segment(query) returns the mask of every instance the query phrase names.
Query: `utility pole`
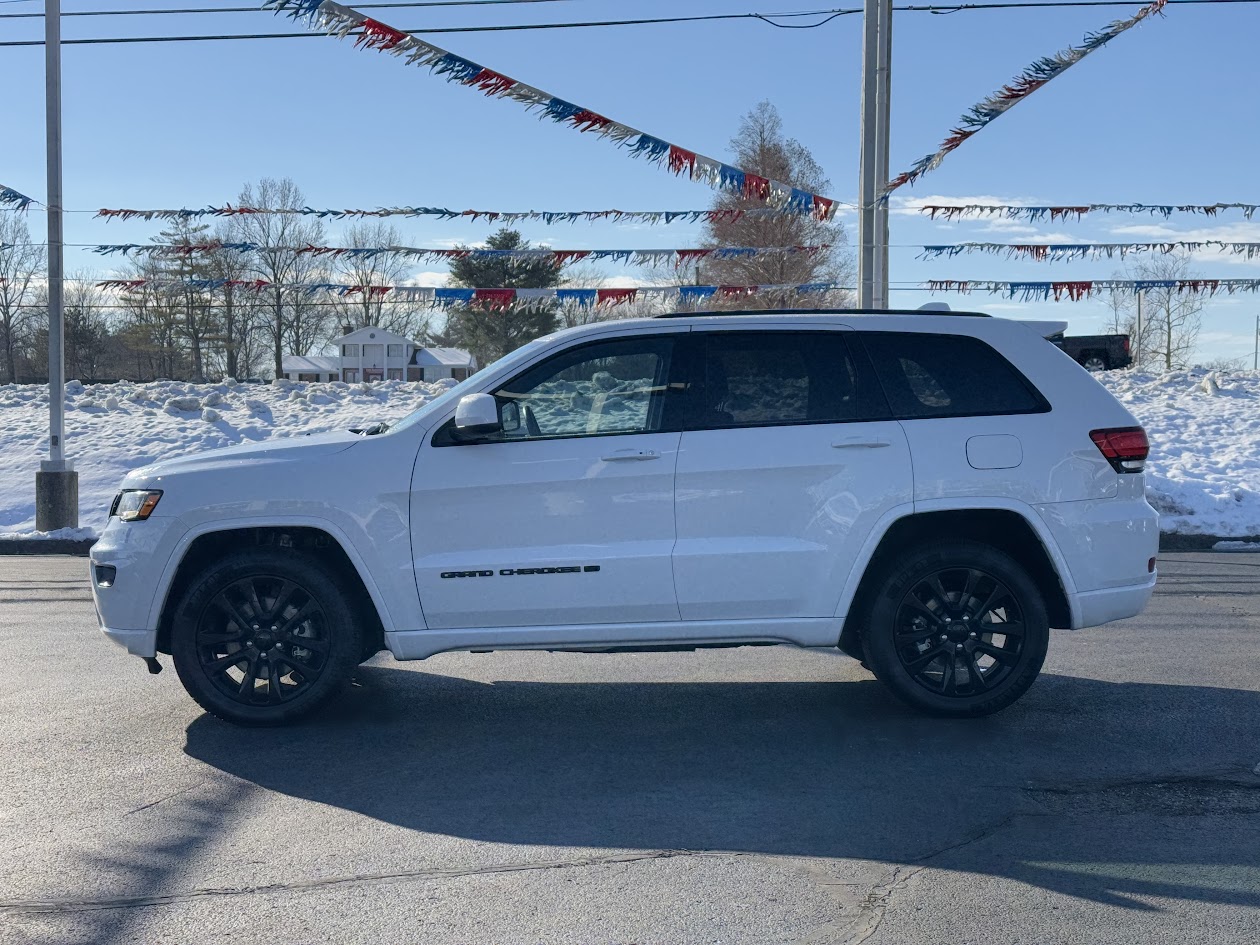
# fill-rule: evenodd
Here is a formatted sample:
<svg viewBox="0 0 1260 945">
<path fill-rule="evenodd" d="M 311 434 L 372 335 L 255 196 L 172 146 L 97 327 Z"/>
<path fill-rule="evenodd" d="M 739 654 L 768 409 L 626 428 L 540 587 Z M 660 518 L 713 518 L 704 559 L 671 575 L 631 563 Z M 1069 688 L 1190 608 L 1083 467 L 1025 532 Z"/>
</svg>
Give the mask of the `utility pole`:
<svg viewBox="0 0 1260 945">
<path fill-rule="evenodd" d="M 1253 365 L 1253 372 L 1260 369 L 1260 315 L 1256 315 L 1256 324 L 1254 340 Z"/>
<path fill-rule="evenodd" d="M 876 206 L 879 198 L 879 190 L 885 181 L 879 180 L 879 157 L 877 148 L 879 117 L 879 85 L 877 78 L 879 63 L 879 40 L 881 36 L 881 9 L 891 4 L 891 0 L 864 0 L 862 12 L 862 149 L 858 191 L 858 309 L 873 309 L 876 292 L 876 262 L 878 243 Z"/>
<path fill-rule="evenodd" d="M 876 81 L 879 130 L 876 139 L 876 171 L 878 187 L 882 190 L 889 178 L 891 65 L 893 24 L 891 0 L 880 3 L 880 33 L 877 52 Z M 874 291 L 872 300 L 874 309 L 887 309 L 889 305 L 889 261 L 888 200 L 878 200 L 875 210 L 875 236 L 876 246 Z"/>
<path fill-rule="evenodd" d="M 65 459 L 64 376 L 64 258 L 61 87 L 61 17 L 60 0 L 45 0 L 45 13 L 47 173 L 48 325 L 49 396 L 50 416 L 49 459 L 42 461 L 36 476 L 36 529 L 42 531 L 79 527 L 78 478 L 71 461 Z"/>
</svg>

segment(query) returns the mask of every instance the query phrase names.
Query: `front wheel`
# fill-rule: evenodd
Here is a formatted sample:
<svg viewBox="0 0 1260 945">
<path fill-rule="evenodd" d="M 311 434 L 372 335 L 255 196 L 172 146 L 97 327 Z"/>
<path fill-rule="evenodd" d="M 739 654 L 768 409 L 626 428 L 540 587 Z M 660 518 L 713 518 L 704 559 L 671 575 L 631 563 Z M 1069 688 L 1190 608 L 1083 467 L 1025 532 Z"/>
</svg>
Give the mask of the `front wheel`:
<svg viewBox="0 0 1260 945">
<path fill-rule="evenodd" d="M 231 554 L 208 569 L 191 584 L 177 604 L 170 643 L 175 667 L 186 690 L 209 713 L 238 725 L 261 726 L 288 723 L 308 714 L 335 694 L 349 679 L 362 654 L 361 634 L 341 576 L 318 561 L 291 551 L 257 548 Z"/>
<path fill-rule="evenodd" d="M 1003 551 L 975 542 L 961 541 L 936 544 L 913 552 L 893 563 L 881 578 L 862 631 L 869 667 L 900 699 L 928 713 L 950 716 L 977 716 L 991 714 L 1015 702 L 1034 683 L 1046 656 L 1049 632 L 1045 603 L 1028 573 Z"/>
</svg>

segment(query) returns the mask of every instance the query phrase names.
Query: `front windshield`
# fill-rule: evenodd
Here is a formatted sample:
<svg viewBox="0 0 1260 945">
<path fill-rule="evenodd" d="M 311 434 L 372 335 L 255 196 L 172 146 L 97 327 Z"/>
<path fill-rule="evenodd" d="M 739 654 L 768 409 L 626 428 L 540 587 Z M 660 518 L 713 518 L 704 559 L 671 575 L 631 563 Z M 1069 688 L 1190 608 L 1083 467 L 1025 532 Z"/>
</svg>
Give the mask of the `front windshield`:
<svg viewBox="0 0 1260 945">
<path fill-rule="evenodd" d="M 390 425 L 388 430 L 391 434 L 403 430 L 440 411 L 480 385 L 484 374 L 495 370 L 510 359 L 516 360 L 547 341 L 547 335 L 525 345 L 502 357 L 415 410 L 397 422 Z"/>
</svg>

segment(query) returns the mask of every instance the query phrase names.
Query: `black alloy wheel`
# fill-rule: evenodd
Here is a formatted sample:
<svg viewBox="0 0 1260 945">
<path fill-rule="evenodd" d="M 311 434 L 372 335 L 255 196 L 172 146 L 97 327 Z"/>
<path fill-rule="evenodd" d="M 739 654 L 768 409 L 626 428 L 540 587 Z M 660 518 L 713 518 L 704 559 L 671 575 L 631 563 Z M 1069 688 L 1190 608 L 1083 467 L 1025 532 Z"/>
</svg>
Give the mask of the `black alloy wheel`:
<svg viewBox="0 0 1260 945">
<path fill-rule="evenodd" d="M 205 710 L 224 720 L 247 726 L 277 725 L 303 718 L 343 689 L 363 655 L 362 618 L 354 604 L 356 598 L 343 574 L 324 560 L 297 550 L 263 546 L 232 553 L 205 569 L 188 586 L 174 609 L 170 639 L 175 668 L 185 688 Z"/>
<path fill-rule="evenodd" d="M 897 654 L 908 675 L 931 692 L 950 697 L 980 695 L 998 685 L 1018 665 L 1024 635 L 1023 614 L 1013 594 L 995 576 L 977 568 L 965 567 L 935 571 L 913 585 L 906 593 L 897 612 L 895 631 Z"/>
<path fill-rule="evenodd" d="M 244 705 L 272 705 L 286 702 L 309 690 L 326 668 L 329 649 L 327 618 L 317 599 L 301 585 L 277 576 L 250 576 L 226 586 L 215 595 L 201 615 L 195 638 L 198 658 L 203 672 L 224 695 Z"/>
<path fill-rule="evenodd" d="M 977 541 L 944 541 L 903 553 L 886 563 L 863 607 L 856 611 L 867 665 L 900 699 L 928 713 L 951 716 L 978 716 L 993 713 L 1018 700 L 1038 676 L 1048 648 L 1049 622 L 1045 601 L 1029 573 L 1006 553 Z"/>
</svg>

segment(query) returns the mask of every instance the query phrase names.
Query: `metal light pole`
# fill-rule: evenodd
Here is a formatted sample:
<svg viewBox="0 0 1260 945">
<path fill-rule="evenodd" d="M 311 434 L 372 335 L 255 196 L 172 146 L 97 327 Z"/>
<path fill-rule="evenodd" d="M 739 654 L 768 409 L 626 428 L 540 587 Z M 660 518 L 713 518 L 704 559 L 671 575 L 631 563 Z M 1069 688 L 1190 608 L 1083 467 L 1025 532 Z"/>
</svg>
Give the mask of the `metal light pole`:
<svg viewBox="0 0 1260 945">
<path fill-rule="evenodd" d="M 1260 369 L 1260 315 L 1256 315 L 1256 324 L 1254 340 L 1253 363 L 1253 372 Z"/>
<path fill-rule="evenodd" d="M 877 184 L 881 191 L 889 179 L 891 65 L 893 16 L 891 0 L 880 2 L 879 36 L 877 46 L 876 89 L 878 128 L 875 147 L 875 157 Z M 872 304 L 875 309 L 887 309 L 889 305 L 889 261 L 888 200 L 879 200 L 876 205 L 874 225 L 876 250 L 874 268 L 874 287 Z"/>
<path fill-rule="evenodd" d="M 878 86 L 876 80 L 879 41 L 880 7 L 885 0 L 864 0 L 863 27 L 863 60 L 862 99 L 860 119 L 859 241 L 858 264 L 859 308 L 872 308 L 875 288 L 875 262 L 877 239 L 875 220 L 879 188 L 876 145 L 878 118 Z"/>
<path fill-rule="evenodd" d="M 887 205 L 878 199 L 888 177 L 889 105 L 892 9 L 891 0 L 864 0 L 863 75 L 862 89 L 859 203 L 859 308 L 887 308 L 888 266 Z"/>
<path fill-rule="evenodd" d="M 63 230 L 60 0 L 45 0 L 47 170 L 48 317 L 48 338 L 50 427 L 49 459 L 42 461 L 36 476 L 36 526 L 39 532 L 78 527 L 78 478 L 71 462 L 65 458 L 63 317 L 64 311 L 64 239 Z"/>
</svg>

